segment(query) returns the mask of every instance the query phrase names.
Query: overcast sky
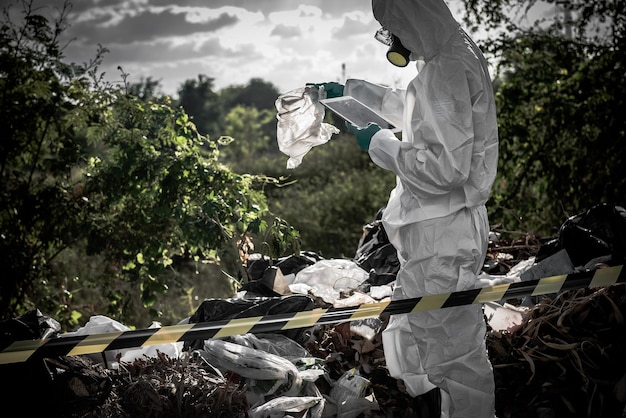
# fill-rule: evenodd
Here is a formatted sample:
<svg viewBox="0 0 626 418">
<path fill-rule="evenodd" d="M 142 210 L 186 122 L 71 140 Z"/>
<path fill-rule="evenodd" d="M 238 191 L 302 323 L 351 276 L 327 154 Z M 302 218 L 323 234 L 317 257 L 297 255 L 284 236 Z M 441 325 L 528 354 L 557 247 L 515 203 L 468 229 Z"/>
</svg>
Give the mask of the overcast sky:
<svg viewBox="0 0 626 418">
<path fill-rule="evenodd" d="M 109 50 L 100 69 L 106 73 L 108 81 L 121 81 L 119 66 L 128 74 L 130 83 L 149 77 L 160 82 L 163 92 L 174 96 L 182 83 L 203 74 L 214 79 L 216 90 L 232 85 L 246 85 L 251 78 L 260 78 L 274 84 L 280 92 L 286 92 L 310 82 L 342 81 L 346 78 L 360 78 L 391 86 L 403 87 L 416 75 L 413 63 L 402 70 L 394 67 L 385 60 L 386 47 L 374 40 L 373 35 L 379 27 L 371 12 L 371 0 L 73 0 L 73 7 L 68 16 L 69 29 L 64 33 L 64 41 L 72 39 L 65 51 L 66 61 L 81 63 L 94 57 L 99 43 Z M 62 6 L 63 0 L 35 0 L 35 4 L 51 11 Z M 448 4 L 453 14 L 460 20 L 460 0 L 448 0 Z M 14 0 L 0 0 L 3 5 Z"/>
<path fill-rule="evenodd" d="M 402 87 L 415 75 L 414 65 L 399 70 L 386 62 L 385 46 L 375 41 L 373 36 L 379 25 L 372 16 L 370 0 L 75 0 L 67 22 L 71 25 L 63 37 L 73 39 L 65 51 L 67 61 L 81 63 L 94 57 L 98 43 L 108 49 L 101 70 L 106 72 L 109 80 L 120 81 L 118 65 L 128 74 L 130 82 L 139 82 L 142 77 L 160 81 L 164 93 L 174 95 L 183 82 L 203 74 L 214 79 L 216 90 L 231 85 L 246 85 L 251 78 L 259 78 L 272 83 L 283 93 L 309 82 L 342 81 L 344 77 L 367 79 L 374 82 Z M 35 4 L 43 6 L 50 10 L 61 5 L 63 0 L 35 0 Z M 451 11 L 457 11 L 452 0 Z M 11 0 L 0 0 L 5 5 Z"/>
</svg>

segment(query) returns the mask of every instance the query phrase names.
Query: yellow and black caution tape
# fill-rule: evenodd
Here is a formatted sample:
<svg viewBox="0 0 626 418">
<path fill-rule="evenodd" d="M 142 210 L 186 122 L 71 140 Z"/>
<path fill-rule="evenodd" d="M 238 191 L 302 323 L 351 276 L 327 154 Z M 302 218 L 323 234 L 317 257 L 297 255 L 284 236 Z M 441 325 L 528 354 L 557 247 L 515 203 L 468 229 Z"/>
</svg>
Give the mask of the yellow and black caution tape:
<svg viewBox="0 0 626 418">
<path fill-rule="evenodd" d="M 603 287 L 626 282 L 626 274 L 621 265 L 592 271 L 547 277 L 536 280 L 491 286 L 469 290 L 407 299 L 365 304 L 353 307 L 331 308 L 297 312 L 178 325 L 147 329 L 91 335 L 73 336 L 37 340 L 17 341 L 0 351 L 0 364 L 16 363 L 47 357 L 80 355 L 98 353 L 109 350 L 116 350 L 195 340 L 219 338 L 248 333 L 265 333 L 291 329 L 311 327 L 317 325 L 339 323 L 355 320 L 474 304 L 502 301 L 509 299 L 550 294 L 585 287 L 593 288 Z"/>
</svg>

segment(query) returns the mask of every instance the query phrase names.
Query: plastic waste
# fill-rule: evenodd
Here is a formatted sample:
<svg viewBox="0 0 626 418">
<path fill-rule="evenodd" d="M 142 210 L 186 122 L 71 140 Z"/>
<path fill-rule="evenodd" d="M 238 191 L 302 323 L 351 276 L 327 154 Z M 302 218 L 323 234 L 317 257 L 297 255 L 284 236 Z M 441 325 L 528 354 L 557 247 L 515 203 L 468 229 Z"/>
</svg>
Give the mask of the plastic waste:
<svg viewBox="0 0 626 418">
<path fill-rule="evenodd" d="M 264 403 L 253 403 L 247 415 L 249 418 L 274 417 L 296 417 L 318 418 L 335 416 L 335 414 L 328 414 L 330 408 L 326 408 L 332 404 L 326 401 L 325 397 L 321 393 L 315 384 L 306 382 L 299 397 L 292 397 L 282 396 L 269 400 Z"/>
<path fill-rule="evenodd" d="M 6 401 L 5 404 L 19 410 L 19 416 L 78 416 L 85 410 L 92 410 L 108 397 L 111 387 L 110 379 L 102 368 L 98 369 L 92 362 L 79 356 L 43 356 L 35 354 L 27 361 L 0 365 L 0 398 Z M 60 322 L 45 315 L 37 308 L 20 316 L 0 322 L 0 348 L 4 348 L 17 341 L 45 339 L 54 339 L 60 336 Z"/>
<path fill-rule="evenodd" d="M 321 417 L 321 410 L 323 409 L 323 397 L 308 397 L 303 396 L 299 397 L 280 397 L 272 399 L 265 403 L 252 408 L 248 412 L 248 418 L 262 418 L 271 417 L 294 416 L 288 414 L 299 413 L 309 411 L 313 408 L 320 405 L 322 406 L 316 413 L 311 412 L 310 415 L 305 415 L 312 417 Z"/>
<path fill-rule="evenodd" d="M 273 315 L 283 313 L 299 312 L 313 309 L 314 305 L 313 301 L 309 296 L 299 294 L 282 297 L 277 297 L 273 298 L 267 297 L 246 299 L 242 298 L 218 299 L 210 299 L 204 300 L 189 319 L 189 323 L 207 322 L 228 319 Z M 286 336 L 297 342 L 302 342 L 305 338 L 306 328 L 287 330 L 276 332 Z M 201 349 L 204 344 L 204 340 L 192 340 L 184 343 L 184 351 L 192 349 Z"/>
<path fill-rule="evenodd" d="M 371 397 L 365 397 L 366 391 L 370 384 L 369 380 L 359 375 L 357 369 L 351 369 L 343 374 L 336 382 L 330 392 L 330 396 L 335 402 L 338 408 L 337 417 L 346 418 L 354 418 L 361 414 L 365 414 L 372 410 L 378 410 L 378 403 Z"/>
<path fill-rule="evenodd" d="M 42 314 L 41 310 L 35 309 L 28 312 L 23 315 L 0 322 L 0 348 L 3 348 L 16 341 L 50 338 L 57 336 L 61 328 L 58 321 Z"/>
<path fill-rule="evenodd" d="M 264 270 L 261 277 L 257 280 L 247 282 L 242 285 L 240 291 L 245 291 L 246 297 L 268 297 L 287 296 L 292 293 L 289 288 L 281 269 L 274 266 L 270 266 Z"/>
<path fill-rule="evenodd" d="M 497 331 L 508 331 L 510 332 L 523 323 L 524 315 L 529 309 L 525 307 L 519 307 L 506 303 L 502 305 L 496 302 L 486 302 L 483 307 L 486 319 L 491 328 Z"/>
<path fill-rule="evenodd" d="M 176 343 L 162 344 L 149 346 L 139 349 L 131 349 L 125 350 L 120 358 L 120 363 L 131 363 L 145 356 L 150 357 L 156 357 L 159 352 L 164 354 L 173 359 L 178 358 L 182 352 L 184 344 L 183 342 L 178 342 Z M 150 329 L 155 328 L 161 328 L 161 324 L 155 320 L 149 327 Z"/>
<path fill-rule="evenodd" d="M 232 341 L 240 345 L 260 350 L 289 359 L 293 358 L 310 357 L 310 353 L 301 345 L 286 336 L 279 334 L 263 334 L 255 335 L 247 332 L 246 334 L 238 335 L 231 337 Z"/>
<path fill-rule="evenodd" d="M 531 257 L 528 259 L 520 262 L 511 268 L 509 270 L 506 274 L 502 275 L 490 274 L 483 271 L 478 275 L 476 287 L 481 288 L 503 284 L 508 284 L 522 281 L 521 275 L 535 264 L 535 257 Z"/>
<path fill-rule="evenodd" d="M 542 246 L 537 255 L 538 262 L 554 254 L 560 250 L 565 249 L 574 267 L 594 270 L 597 258 L 607 265 L 617 265 L 622 264 L 626 258 L 626 208 L 603 203 L 594 206 L 583 212 L 569 218 L 560 226 L 558 237 Z"/>
<path fill-rule="evenodd" d="M 370 274 L 367 281 L 372 285 L 385 285 L 395 280 L 400 266 L 395 247 L 390 243 L 381 221 L 383 209 L 382 207 L 377 213 L 373 221 L 364 226 L 362 236 L 359 241 L 354 259 L 357 265 L 358 265 Z"/>
<path fill-rule="evenodd" d="M 319 90 L 310 86 L 292 90 L 279 96 L 275 102 L 275 106 L 277 110 L 277 140 L 280 151 L 290 157 L 287 162 L 287 169 L 293 169 L 300 165 L 304 156 L 314 147 L 328 142 L 332 135 L 340 132 L 338 128 L 323 122 L 325 114 L 324 108 L 319 102 Z"/>
<path fill-rule="evenodd" d="M 273 260 L 259 253 L 254 253 L 249 255 L 247 265 L 247 272 L 249 280 L 258 280 L 262 277 L 264 270 L 271 266 L 279 267 L 285 277 L 296 274 L 304 268 L 324 258 L 319 255 L 320 254 L 308 251 L 302 251 L 297 255 L 290 255 Z"/>
<path fill-rule="evenodd" d="M 310 286 L 310 292 L 321 299 L 328 304 L 332 304 L 341 297 L 341 291 L 347 291 L 355 289 L 370 276 L 352 260 L 338 259 L 332 259 L 328 260 L 322 260 L 300 271 L 296 276 L 293 285 L 303 283 Z M 298 289 L 290 284 L 290 289 L 295 293 Z"/>
<path fill-rule="evenodd" d="M 102 364 L 109 369 L 117 369 L 119 364 L 117 358 L 121 362 L 131 363 L 135 360 L 144 356 L 153 357 L 157 355 L 157 351 L 165 354 L 172 358 L 178 358 L 183 348 L 183 342 L 178 343 L 171 343 L 147 346 L 143 348 L 139 348 L 119 350 L 108 350 L 98 354 L 92 354 L 86 355 L 96 363 Z M 83 326 L 76 330 L 59 335 L 60 338 L 81 335 L 92 335 L 115 332 L 121 332 L 130 331 L 130 328 L 115 320 L 102 315 L 95 315 L 90 317 L 89 321 Z M 148 328 L 160 328 L 161 324 L 157 322 L 153 322 Z"/>
<path fill-rule="evenodd" d="M 197 352 L 209 363 L 221 369 L 234 372 L 248 380 L 247 385 L 250 390 L 264 396 L 298 396 L 302 387 L 303 381 L 295 365 L 285 358 L 256 349 L 217 339 L 205 340 L 203 349 Z"/>
<path fill-rule="evenodd" d="M 351 295 L 347 297 L 336 300 L 333 304 L 333 307 L 337 308 L 346 307 L 357 306 L 365 304 L 369 304 L 377 302 L 374 298 L 366 294 L 358 292 L 356 292 Z"/>
<path fill-rule="evenodd" d="M 102 315 L 95 315 L 90 317 L 88 321 L 81 327 L 74 331 L 68 332 L 60 335 L 61 338 L 73 336 L 91 335 L 114 332 L 123 332 L 128 331 L 131 329 L 117 321 Z M 89 357 L 95 362 L 111 369 L 116 369 L 118 365 L 117 356 L 122 354 L 125 350 L 110 350 L 100 353 L 86 355 Z"/>
<path fill-rule="evenodd" d="M 355 336 L 359 336 L 367 340 L 372 340 L 375 336 L 380 330 L 382 326 L 382 321 L 378 318 L 365 318 L 367 319 L 356 320 L 350 321 L 350 329 L 351 335 Z"/>
<path fill-rule="evenodd" d="M 369 290 L 369 295 L 373 298 L 380 301 L 381 300 L 391 297 L 393 293 L 393 289 L 392 286 L 388 285 L 383 285 L 379 286 L 371 286 Z"/>
</svg>

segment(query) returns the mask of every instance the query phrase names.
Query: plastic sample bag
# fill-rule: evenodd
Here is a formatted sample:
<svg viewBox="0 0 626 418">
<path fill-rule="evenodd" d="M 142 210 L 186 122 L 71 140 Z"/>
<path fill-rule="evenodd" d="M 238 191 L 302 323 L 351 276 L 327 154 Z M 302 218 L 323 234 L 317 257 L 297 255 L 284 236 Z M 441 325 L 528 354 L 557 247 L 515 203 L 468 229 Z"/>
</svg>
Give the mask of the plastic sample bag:
<svg viewBox="0 0 626 418">
<path fill-rule="evenodd" d="M 304 156 L 311 148 L 325 143 L 335 134 L 339 133 L 339 129 L 329 124 L 323 122 L 325 112 L 324 108 L 319 102 L 319 90 L 313 87 L 304 87 L 295 89 L 279 96 L 275 102 L 275 106 L 277 110 L 277 140 L 280 151 L 289 157 L 287 164 L 287 169 L 293 169 L 300 165 Z"/>
</svg>

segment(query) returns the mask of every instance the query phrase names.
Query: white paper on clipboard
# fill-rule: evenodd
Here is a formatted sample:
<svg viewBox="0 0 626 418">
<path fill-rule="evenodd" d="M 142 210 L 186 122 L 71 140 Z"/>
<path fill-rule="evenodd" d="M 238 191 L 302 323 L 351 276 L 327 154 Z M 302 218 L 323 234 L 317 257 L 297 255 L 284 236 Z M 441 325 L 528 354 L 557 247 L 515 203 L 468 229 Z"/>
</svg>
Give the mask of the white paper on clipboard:
<svg viewBox="0 0 626 418">
<path fill-rule="evenodd" d="M 321 99 L 320 103 L 337 115 L 350 123 L 359 127 L 364 127 L 370 122 L 376 123 L 383 129 L 388 129 L 395 133 L 401 132 L 401 129 L 397 127 L 390 121 L 363 103 L 350 96 L 343 96 L 335 98 Z"/>
</svg>

